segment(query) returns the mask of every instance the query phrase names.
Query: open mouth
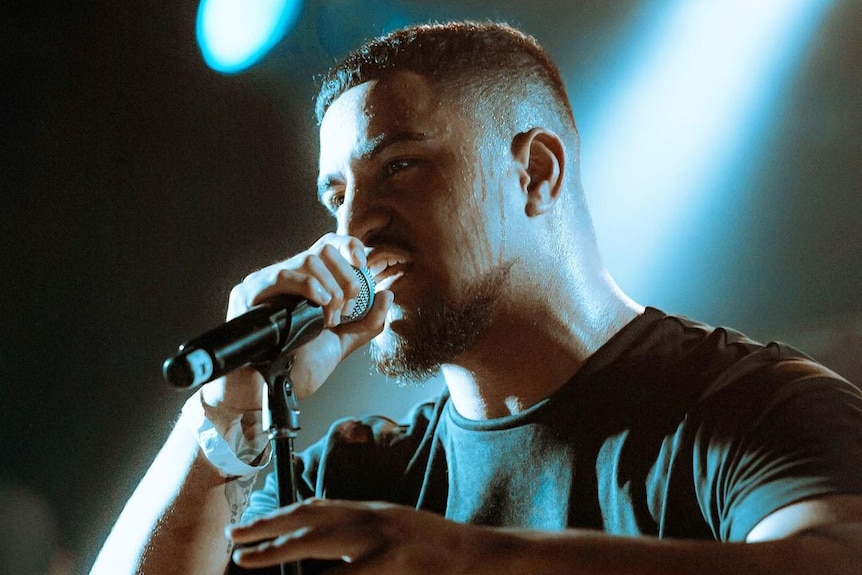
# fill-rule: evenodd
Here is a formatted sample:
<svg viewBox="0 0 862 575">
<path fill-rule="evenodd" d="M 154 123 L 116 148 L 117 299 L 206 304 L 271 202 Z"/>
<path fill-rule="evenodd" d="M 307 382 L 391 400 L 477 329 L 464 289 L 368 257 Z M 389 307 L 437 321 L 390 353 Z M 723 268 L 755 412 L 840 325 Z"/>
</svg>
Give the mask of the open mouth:
<svg viewBox="0 0 862 575">
<path fill-rule="evenodd" d="M 374 279 L 375 285 L 375 291 L 386 289 L 390 289 L 393 284 L 408 271 L 412 263 L 406 255 L 389 252 L 383 253 L 373 252 L 369 255 L 368 268 Z"/>
<path fill-rule="evenodd" d="M 380 276 L 375 276 L 375 291 L 387 289 L 391 289 L 392 285 L 401 277 L 404 276 L 406 264 L 398 264 L 394 266 L 386 268 Z"/>
</svg>

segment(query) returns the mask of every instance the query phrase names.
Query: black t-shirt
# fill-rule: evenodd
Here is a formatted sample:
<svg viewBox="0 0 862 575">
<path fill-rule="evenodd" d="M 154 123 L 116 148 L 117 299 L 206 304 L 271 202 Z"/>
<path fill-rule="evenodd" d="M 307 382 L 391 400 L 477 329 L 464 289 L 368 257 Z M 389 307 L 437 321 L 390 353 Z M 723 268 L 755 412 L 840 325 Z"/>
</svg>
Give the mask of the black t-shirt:
<svg viewBox="0 0 862 575">
<path fill-rule="evenodd" d="M 543 529 L 590 528 L 616 534 L 741 541 L 758 521 L 779 508 L 809 497 L 841 493 L 862 493 L 862 394 L 856 387 L 799 352 L 782 344 L 759 344 L 730 329 L 714 328 L 649 308 L 597 351 L 562 389 L 518 415 L 487 421 L 470 421 L 459 415 L 445 393 L 436 403 L 417 406 L 405 425 L 381 417 L 336 421 L 328 435 L 301 455 L 301 496 L 390 501 L 433 511 L 459 521 Z M 265 489 L 253 495 L 247 519 L 275 507 L 274 481 L 269 477 Z"/>
</svg>

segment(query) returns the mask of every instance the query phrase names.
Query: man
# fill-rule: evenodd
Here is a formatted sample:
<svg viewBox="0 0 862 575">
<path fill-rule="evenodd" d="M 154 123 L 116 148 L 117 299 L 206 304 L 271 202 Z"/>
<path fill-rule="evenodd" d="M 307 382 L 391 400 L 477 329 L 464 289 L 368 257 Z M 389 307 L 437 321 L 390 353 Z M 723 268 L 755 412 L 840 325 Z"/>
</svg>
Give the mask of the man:
<svg viewBox="0 0 862 575">
<path fill-rule="evenodd" d="M 262 379 L 248 367 L 204 387 L 187 405 L 176 429 L 125 509 L 93 569 L 99 573 L 223 573 L 230 558 L 248 568 L 306 559 L 328 560 L 332 573 L 861 573 L 862 537 L 862 394 L 838 376 L 783 345 L 762 346 L 730 330 L 715 329 L 638 305 L 620 292 L 601 263 L 578 174 L 578 134 L 558 71 L 535 41 L 504 25 L 459 23 L 410 28 L 369 43 L 329 72 L 318 100 L 321 143 L 319 197 L 335 216 L 337 231 L 286 261 L 252 274 L 230 294 L 230 317 L 278 294 L 298 294 L 324 307 L 327 329 L 295 354 L 291 376 L 300 398 L 312 395 L 343 358 L 371 339 L 379 369 L 398 377 L 418 379 L 442 369 L 448 392 L 434 405 L 420 406 L 403 427 L 381 418 L 342 422 L 300 458 L 303 502 L 275 511 L 271 483 L 254 497 L 242 525 L 236 525 L 249 499 L 248 484 L 263 458 L 259 420 Z M 340 323 L 360 289 L 351 266 L 370 268 L 380 290 L 368 315 L 358 322 Z"/>
</svg>

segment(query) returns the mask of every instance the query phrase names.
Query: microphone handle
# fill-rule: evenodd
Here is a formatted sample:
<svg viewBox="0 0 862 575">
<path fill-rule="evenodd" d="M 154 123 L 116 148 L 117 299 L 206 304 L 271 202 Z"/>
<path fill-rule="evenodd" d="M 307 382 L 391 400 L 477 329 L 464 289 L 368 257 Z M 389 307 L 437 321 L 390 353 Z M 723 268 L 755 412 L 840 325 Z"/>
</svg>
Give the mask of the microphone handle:
<svg viewBox="0 0 862 575">
<path fill-rule="evenodd" d="M 194 389 L 245 365 L 266 362 L 275 358 L 279 353 L 297 348 L 318 335 L 323 328 L 324 320 L 322 308 L 306 300 L 292 296 L 280 296 L 253 307 L 245 313 L 206 333 L 180 346 L 178 353 L 164 362 L 162 372 L 167 383 L 180 389 Z"/>
<path fill-rule="evenodd" d="M 253 307 L 243 314 L 182 345 L 176 355 L 165 360 L 162 367 L 163 378 L 172 386 L 184 389 L 193 389 L 247 364 L 263 364 L 273 361 L 281 354 L 290 352 L 317 336 L 323 330 L 324 314 L 320 306 L 298 296 L 282 295 Z M 374 303 L 374 281 L 369 269 L 353 267 L 353 271 L 360 281 L 361 287 L 352 312 L 347 316 L 342 317 L 342 321 L 353 321 L 363 318 Z"/>
</svg>

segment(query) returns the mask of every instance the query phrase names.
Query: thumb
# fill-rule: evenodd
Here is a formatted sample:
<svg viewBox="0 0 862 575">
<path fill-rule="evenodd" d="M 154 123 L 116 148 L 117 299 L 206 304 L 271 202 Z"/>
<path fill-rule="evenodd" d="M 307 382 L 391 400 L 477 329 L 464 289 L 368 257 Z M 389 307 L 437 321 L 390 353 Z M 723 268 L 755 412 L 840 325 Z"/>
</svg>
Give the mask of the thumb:
<svg viewBox="0 0 862 575">
<path fill-rule="evenodd" d="M 298 398 L 303 399 L 312 395 L 325 381 L 341 361 L 382 331 L 386 316 L 395 296 L 390 292 L 381 290 L 375 297 L 373 306 L 362 320 L 342 324 L 332 329 L 326 329 L 314 340 L 300 347 L 295 354 L 291 376 Z"/>
<path fill-rule="evenodd" d="M 375 294 L 373 305 L 365 317 L 358 321 L 342 324 L 333 330 L 339 337 L 342 345 L 342 360 L 344 358 L 382 332 L 387 314 L 394 300 L 394 294 L 388 290 L 381 290 Z"/>
</svg>

